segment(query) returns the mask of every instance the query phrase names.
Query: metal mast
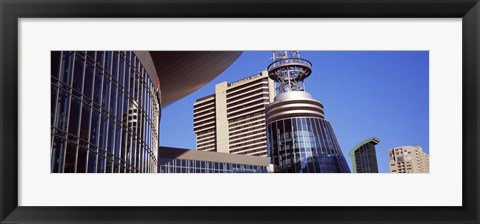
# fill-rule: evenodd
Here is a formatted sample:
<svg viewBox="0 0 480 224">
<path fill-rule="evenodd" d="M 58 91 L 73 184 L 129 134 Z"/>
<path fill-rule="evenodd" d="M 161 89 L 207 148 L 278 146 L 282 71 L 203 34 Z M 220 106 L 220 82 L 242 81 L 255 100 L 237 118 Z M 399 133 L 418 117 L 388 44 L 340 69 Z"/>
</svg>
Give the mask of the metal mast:
<svg viewBox="0 0 480 224">
<path fill-rule="evenodd" d="M 306 78 L 311 74 L 312 70 L 312 66 L 311 62 L 307 60 L 300 57 L 299 51 L 273 51 L 272 54 L 273 61 L 267 68 L 268 73 L 270 78 L 278 84 L 276 88 L 278 95 L 285 92 L 294 91 L 305 91 L 304 80 Z"/>
</svg>

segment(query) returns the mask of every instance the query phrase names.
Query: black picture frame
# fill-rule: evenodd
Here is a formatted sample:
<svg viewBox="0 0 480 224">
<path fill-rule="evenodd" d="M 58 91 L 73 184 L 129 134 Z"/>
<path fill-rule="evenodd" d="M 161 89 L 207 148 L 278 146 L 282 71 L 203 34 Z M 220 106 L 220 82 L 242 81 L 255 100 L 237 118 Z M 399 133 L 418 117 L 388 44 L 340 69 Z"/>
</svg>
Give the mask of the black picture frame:
<svg viewBox="0 0 480 224">
<path fill-rule="evenodd" d="M 129 0 L 112 1 L 68 0 L 0 0 L 0 14 L 1 18 L 0 33 L 1 38 L 0 113 L 0 217 L 1 223 L 171 223 L 326 223 L 479 223 L 480 200 L 479 171 L 479 103 L 480 47 L 480 7 L 479 0 L 344 0 L 302 0 L 298 1 L 266 0 L 257 1 L 215 0 L 145 0 L 141 1 Z M 17 154 L 18 142 L 18 38 L 18 18 L 61 18 L 73 18 L 79 17 L 100 18 L 199 17 L 221 18 L 234 17 L 264 18 L 269 17 L 277 18 L 284 17 L 289 18 L 298 17 L 309 18 L 320 17 L 409 18 L 462 18 L 463 77 L 463 104 L 462 108 L 463 124 L 463 177 L 463 206 L 459 207 L 30 207 L 18 206 L 18 158 Z M 265 194 L 266 201 L 269 194 Z"/>
</svg>

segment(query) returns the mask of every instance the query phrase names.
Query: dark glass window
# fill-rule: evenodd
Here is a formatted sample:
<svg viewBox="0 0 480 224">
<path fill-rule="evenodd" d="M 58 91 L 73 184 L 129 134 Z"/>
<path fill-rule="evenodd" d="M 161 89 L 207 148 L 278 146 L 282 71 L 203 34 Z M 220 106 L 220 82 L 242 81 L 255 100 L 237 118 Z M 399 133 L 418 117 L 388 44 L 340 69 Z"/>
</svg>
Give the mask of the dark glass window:
<svg viewBox="0 0 480 224">
<path fill-rule="evenodd" d="M 70 104 L 70 98 L 68 93 L 62 90 L 59 91 L 58 102 L 58 106 L 56 118 L 56 128 L 66 132 L 67 121 L 68 117 L 68 112 Z"/>
<path fill-rule="evenodd" d="M 115 131 L 114 127 L 114 123 L 111 121 L 109 121 L 108 137 L 108 141 L 107 150 L 111 155 L 113 155 L 114 147 L 114 131 Z"/>
<path fill-rule="evenodd" d="M 86 97 L 90 99 L 92 98 L 92 91 L 94 75 L 94 67 L 92 64 L 88 63 L 86 64 L 85 79 L 84 88 L 83 93 L 85 98 Z"/>
<path fill-rule="evenodd" d="M 107 51 L 105 54 L 105 71 L 110 74 L 111 74 L 112 57 L 112 53 L 111 51 Z"/>
<path fill-rule="evenodd" d="M 95 59 L 95 51 L 87 51 L 87 55 L 92 59 Z"/>
<path fill-rule="evenodd" d="M 100 127 L 99 146 L 102 150 L 106 150 L 107 131 L 108 119 L 103 114 L 101 117 Z"/>
<path fill-rule="evenodd" d="M 85 62 L 84 61 L 80 56 L 76 55 L 75 60 L 75 65 L 73 79 L 73 83 L 72 85 L 73 89 L 77 91 L 76 93 L 74 90 L 74 95 L 79 96 L 82 91 L 82 83 L 83 79 L 84 67 Z"/>
<path fill-rule="evenodd" d="M 96 148 L 91 146 L 90 149 L 88 156 L 88 173 L 95 173 L 96 171 L 96 162 L 97 164 L 96 156 L 97 156 L 96 152 Z"/>
<path fill-rule="evenodd" d="M 59 78 L 60 62 L 61 52 L 59 51 L 51 51 L 51 76 L 57 78 L 57 79 Z"/>
<path fill-rule="evenodd" d="M 109 104 L 108 104 L 110 89 L 110 80 L 108 78 L 104 77 L 103 84 L 103 91 L 102 102 L 102 106 L 103 108 L 108 109 Z"/>
<path fill-rule="evenodd" d="M 56 98 L 57 96 L 57 88 L 53 85 L 51 85 L 51 118 L 50 116 L 51 122 L 52 127 L 54 125 L 54 121 L 56 112 L 55 112 L 57 100 Z"/>
<path fill-rule="evenodd" d="M 67 141 L 59 137 L 55 137 L 53 142 L 52 149 L 52 168 L 51 172 L 56 173 L 63 172 L 63 161 L 64 159 L 65 143 Z"/>
<path fill-rule="evenodd" d="M 74 57 L 72 52 L 67 51 L 62 53 L 61 73 L 61 75 L 60 77 L 62 82 L 68 85 L 70 85 L 70 81 L 72 76 L 73 56 Z"/>
<path fill-rule="evenodd" d="M 78 135 L 78 131 L 80 118 L 80 101 L 77 99 L 73 97 L 72 100 L 72 104 L 70 109 L 69 128 L 69 132 L 71 135 L 76 136 Z"/>
<path fill-rule="evenodd" d="M 88 106 L 84 104 L 83 103 L 82 112 L 82 117 L 80 131 L 80 138 L 86 141 L 88 141 L 89 134 L 90 116 L 91 108 Z"/>
<path fill-rule="evenodd" d="M 103 67 L 104 56 L 104 52 L 102 51 L 98 51 L 97 54 L 96 62 L 97 64 L 98 65 L 102 67 Z"/>
<path fill-rule="evenodd" d="M 118 74 L 119 58 L 119 54 L 116 50 L 114 53 L 113 51 L 113 55 L 112 70 L 112 74 L 111 72 L 113 79 L 118 80 Z"/>
<path fill-rule="evenodd" d="M 100 98 L 102 91 L 102 72 L 101 74 L 98 70 L 95 72 L 95 76 L 94 93 L 94 102 L 100 105 Z"/>
<path fill-rule="evenodd" d="M 116 86 L 112 85 L 111 91 L 110 106 L 110 113 L 114 114 L 115 116 L 116 112 L 115 110 L 116 106 L 117 90 Z"/>
<path fill-rule="evenodd" d="M 75 171 L 76 153 L 76 144 L 72 143 L 68 143 L 67 146 L 65 160 L 65 165 L 64 172 L 67 173 L 74 173 Z"/>
<path fill-rule="evenodd" d="M 84 173 L 86 172 L 87 160 L 87 149 L 82 147 L 79 147 L 78 150 L 77 164 L 77 168 L 76 172 L 79 173 Z"/>
<path fill-rule="evenodd" d="M 118 90 L 118 95 L 117 100 L 118 98 L 117 107 L 117 116 L 116 114 L 117 119 L 122 120 L 122 111 L 123 101 L 122 103 L 123 99 L 123 92 L 120 90 Z"/>
<path fill-rule="evenodd" d="M 96 110 L 92 110 L 92 117 L 90 131 L 90 143 L 94 144 L 94 145 L 98 146 L 98 140 L 97 135 L 98 137 L 98 132 L 99 126 L 98 128 L 99 120 L 99 112 Z"/>
<path fill-rule="evenodd" d="M 115 139 L 115 157 L 120 158 L 120 151 L 121 137 L 122 129 L 121 131 L 121 126 L 117 126 L 116 128 Z"/>
<path fill-rule="evenodd" d="M 119 84 L 123 86 L 124 79 L 125 65 L 125 61 L 123 58 L 120 60 L 119 69 L 118 79 Z M 127 67 L 128 69 L 128 66 Z"/>
<path fill-rule="evenodd" d="M 98 160 L 97 164 L 98 164 L 97 168 L 97 172 L 100 173 L 105 173 L 105 160 L 106 158 L 102 155 L 99 154 L 98 156 Z"/>
</svg>

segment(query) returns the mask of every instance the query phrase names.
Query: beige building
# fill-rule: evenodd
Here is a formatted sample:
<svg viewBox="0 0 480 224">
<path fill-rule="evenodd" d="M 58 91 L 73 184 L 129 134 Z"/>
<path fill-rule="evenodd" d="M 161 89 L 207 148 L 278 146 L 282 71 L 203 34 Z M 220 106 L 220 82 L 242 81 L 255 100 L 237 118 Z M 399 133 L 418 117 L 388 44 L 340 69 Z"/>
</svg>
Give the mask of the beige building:
<svg viewBox="0 0 480 224">
<path fill-rule="evenodd" d="M 252 76 L 230 83 L 224 82 L 216 85 L 214 94 L 198 99 L 194 104 L 194 131 L 196 135 L 196 146 L 197 150 L 206 151 L 213 151 L 227 153 L 260 156 L 267 156 L 265 117 L 265 107 L 275 98 L 275 86 L 273 81 L 268 78 L 268 72 L 264 71 Z"/>
<path fill-rule="evenodd" d="M 393 148 L 388 150 L 390 162 L 389 161 L 390 173 L 429 173 L 429 155 L 423 152 L 421 146 L 404 146 L 400 147 Z"/>
</svg>

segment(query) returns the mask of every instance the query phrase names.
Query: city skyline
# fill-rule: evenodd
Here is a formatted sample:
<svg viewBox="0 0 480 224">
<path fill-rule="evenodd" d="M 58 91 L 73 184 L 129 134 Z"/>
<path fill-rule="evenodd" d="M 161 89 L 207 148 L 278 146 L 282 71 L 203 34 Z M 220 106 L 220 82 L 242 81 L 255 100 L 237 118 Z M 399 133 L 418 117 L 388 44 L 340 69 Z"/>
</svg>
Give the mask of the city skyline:
<svg viewBox="0 0 480 224">
<path fill-rule="evenodd" d="M 302 51 L 302 56 L 313 63 L 313 72 L 305 86 L 306 91 L 311 93 L 313 97 L 321 100 L 325 105 L 325 112 L 327 119 L 334 125 L 337 137 L 343 153 L 347 155 L 349 150 L 360 141 L 371 136 L 378 136 L 382 141 L 377 147 L 377 156 L 380 173 L 388 173 L 388 149 L 403 145 L 420 145 L 428 155 L 429 150 L 428 139 L 428 52 L 424 51 L 403 52 L 357 51 L 346 52 L 318 51 Z M 196 99 L 213 93 L 217 84 L 224 81 L 232 82 L 262 71 L 271 61 L 271 51 L 254 52 L 246 51 L 226 70 L 202 88 L 162 110 L 160 145 L 167 146 L 195 149 L 195 138 L 192 121 L 192 107 Z M 352 168 L 351 162 L 347 158 L 348 165 Z M 357 114 L 354 117 L 349 112 Z"/>
</svg>

